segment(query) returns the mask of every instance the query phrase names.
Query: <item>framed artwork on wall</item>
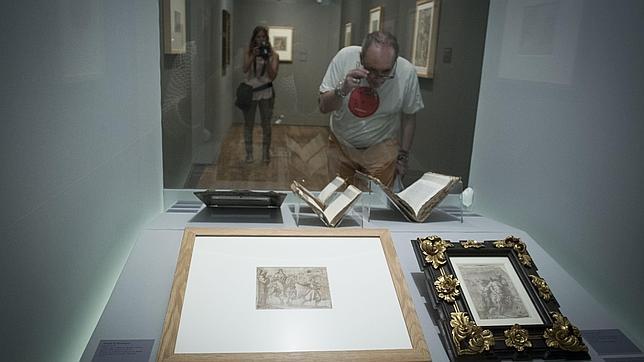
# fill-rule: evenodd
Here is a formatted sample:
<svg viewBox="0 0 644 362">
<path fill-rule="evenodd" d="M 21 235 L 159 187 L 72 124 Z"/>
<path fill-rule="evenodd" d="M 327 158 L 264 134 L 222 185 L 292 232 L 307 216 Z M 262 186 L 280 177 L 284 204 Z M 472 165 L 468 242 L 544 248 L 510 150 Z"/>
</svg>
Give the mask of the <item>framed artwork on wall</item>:
<svg viewBox="0 0 644 362">
<path fill-rule="evenodd" d="M 374 32 L 382 29 L 383 13 L 383 8 L 382 6 L 378 6 L 369 10 L 369 15 L 368 19 L 369 19 L 368 33 Z"/>
<path fill-rule="evenodd" d="M 230 65 L 231 59 L 231 22 L 230 13 L 226 10 L 222 10 L 222 41 L 221 45 L 222 47 L 221 51 L 222 61 L 222 75 L 225 75 L 227 67 Z"/>
<path fill-rule="evenodd" d="M 580 330 L 571 323 L 559 310 L 559 305 L 545 280 L 537 272 L 537 267 L 529 254 L 525 243 L 518 238 L 509 236 L 502 240 L 490 240 L 486 241 L 464 240 L 452 242 L 435 235 L 411 241 L 420 267 L 424 274 L 432 308 L 438 312 L 434 318 L 440 330 L 440 336 L 450 359 L 454 361 L 481 360 L 576 359 L 589 359 L 588 349 L 583 341 Z"/>
<path fill-rule="evenodd" d="M 271 44 L 273 49 L 279 56 L 281 62 L 287 62 L 289 63 L 293 61 L 293 36 L 294 28 L 286 26 L 269 26 L 269 40 Z"/>
<path fill-rule="evenodd" d="M 350 46 L 352 43 L 352 24 L 351 22 L 347 22 L 345 25 L 344 40 L 344 46 Z"/>
<path fill-rule="evenodd" d="M 418 0 L 416 6 L 412 53 L 412 62 L 416 68 L 416 72 L 419 77 L 429 78 L 433 78 L 436 54 L 439 11 L 439 0 Z"/>
<path fill-rule="evenodd" d="M 187 361 L 252 360 L 273 361 L 296 360 L 334 361 L 345 360 L 430 361 L 430 354 L 389 232 L 384 229 L 224 229 L 186 228 L 180 248 L 159 348 L 158 361 Z"/>
<path fill-rule="evenodd" d="M 164 8 L 164 52 L 167 54 L 181 54 L 186 52 L 186 25 L 185 0 L 164 0 L 163 4 Z"/>
</svg>

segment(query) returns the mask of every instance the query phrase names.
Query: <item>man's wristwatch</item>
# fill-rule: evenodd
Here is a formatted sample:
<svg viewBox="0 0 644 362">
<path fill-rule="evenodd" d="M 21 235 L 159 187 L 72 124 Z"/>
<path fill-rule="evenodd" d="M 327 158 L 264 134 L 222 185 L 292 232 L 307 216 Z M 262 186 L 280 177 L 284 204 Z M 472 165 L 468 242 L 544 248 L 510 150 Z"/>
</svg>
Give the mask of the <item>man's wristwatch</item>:
<svg viewBox="0 0 644 362">
<path fill-rule="evenodd" d="M 397 159 L 399 161 L 407 162 L 409 156 L 409 152 L 401 149 L 398 154 Z"/>
<path fill-rule="evenodd" d="M 345 98 L 347 95 L 343 90 L 344 81 L 342 79 L 337 85 L 334 90 L 334 95 L 340 98 Z"/>
</svg>

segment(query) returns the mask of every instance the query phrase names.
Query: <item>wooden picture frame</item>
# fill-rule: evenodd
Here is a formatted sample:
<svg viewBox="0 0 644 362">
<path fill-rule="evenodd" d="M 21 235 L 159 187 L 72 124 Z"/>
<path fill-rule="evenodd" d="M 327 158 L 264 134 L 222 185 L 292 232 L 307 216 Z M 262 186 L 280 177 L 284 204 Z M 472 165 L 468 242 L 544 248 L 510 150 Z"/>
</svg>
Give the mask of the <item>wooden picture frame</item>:
<svg viewBox="0 0 644 362">
<path fill-rule="evenodd" d="M 373 8 L 369 10 L 368 19 L 369 20 L 368 27 L 368 34 L 373 32 L 382 30 L 384 8 L 382 6 L 378 6 Z"/>
<path fill-rule="evenodd" d="M 351 22 L 347 22 L 345 25 L 344 32 L 344 47 L 346 47 L 352 45 L 352 24 Z"/>
<path fill-rule="evenodd" d="M 294 28 L 287 26 L 269 26 L 269 40 L 273 49 L 279 56 L 280 62 L 284 62 L 289 63 L 293 61 L 293 36 Z"/>
<path fill-rule="evenodd" d="M 164 52 L 167 54 L 182 54 L 186 52 L 186 21 L 185 0 L 163 0 L 164 28 Z"/>
<path fill-rule="evenodd" d="M 413 39 L 412 54 L 412 64 L 415 66 L 417 75 L 424 78 L 433 78 L 434 74 L 437 42 L 440 5 L 439 0 L 419 0 L 416 4 Z"/>
<path fill-rule="evenodd" d="M 208 361 L 231 360 L 235 361 L 258 360 L 266 361 L 305 360 L 328 361 L 349 360 L 430 361 L 430 354 L 389 233 L 387 229 L 222 229 L 186 228 L 181 245 L 159 347 L 158 361 Z M 330 301 L 321 309 L 290 309 L 268 310 L 256 307 L 268 305 L 265 294 L 260 298 L 260 278 L 262 270 L 279 267 L 302 270 L 308 267 L 319 270 L 325 268 Z M 272 280 L 268 288 L 273 296 L 287 295 L 288 288 L 277 288 L 277 281 Z M 287 279 L 278 279 L 282 285 L 290 285 Z"/>
<path fill-rule="evenodd" d="M 222 75 L 225 75 L 227 67 L 231 64 L 231 19 L 230 14 L 225 8 L 222 12 L 222 31 L 221 35 L 222 41 L 221 45 L 222 67 Z"/>
<path fill-rule="evenodd" d="M 424 273 L 432 307 L 435 313 L 433 317 L 440 330 L 439 334 L 450 359 L 454 361 L 500 359 L 589 359 L 588 350 L 582 339 L 581 334 L 559 310 L 559 306 L 546 282 L 538 275 L 536 266 L 527 251 L 526 246 L 520 239 L 510 236 L 502 240 L 479 242 L 472 240 L 453 242 L 442 240 L 438 235 L 411 240 L 419 265 Z"/>
</svg>

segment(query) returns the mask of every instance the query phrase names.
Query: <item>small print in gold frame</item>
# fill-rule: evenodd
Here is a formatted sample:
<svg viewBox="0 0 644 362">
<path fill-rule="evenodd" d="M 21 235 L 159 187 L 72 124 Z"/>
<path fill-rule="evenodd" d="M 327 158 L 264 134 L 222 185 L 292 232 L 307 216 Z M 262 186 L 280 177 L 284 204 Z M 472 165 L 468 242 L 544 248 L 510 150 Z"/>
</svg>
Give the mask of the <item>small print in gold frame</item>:
<svg viewBox="0 0 644 362">
<path fill-rule="evenodd" d="M 518 238 L 510 236 L 502 240 L 492 240 L 481 242 L 473 240 L 449 241 L 435 235 L 411 241 L 420 267 L 424 273 L 431 304 L 437 312 L 434 318 L 450 360 L 455 361 L 487 360 L 570 359 L 590 359 L 587 348 L 582 339 L 580 331 L 560 312 L 558 304 L 545 280 L 538 275 L 537 268 L 527 250 L 526 244 Z"/>
</svg>

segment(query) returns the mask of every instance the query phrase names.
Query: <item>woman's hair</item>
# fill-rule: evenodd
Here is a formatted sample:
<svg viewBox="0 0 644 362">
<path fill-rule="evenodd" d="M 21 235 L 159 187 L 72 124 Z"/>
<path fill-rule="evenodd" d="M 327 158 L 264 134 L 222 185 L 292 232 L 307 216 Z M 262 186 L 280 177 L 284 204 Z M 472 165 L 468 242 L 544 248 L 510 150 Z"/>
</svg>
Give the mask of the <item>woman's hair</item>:
<svg viewBox="0 0 644 362">
<path fill-rule="evenodd" d="M 255 27 L 252 33 L 252 35 L 249 42 L 249 48 L 253 48 L 254 46 L 255 37 L 261 32 L 264 32 L 268 38 L 269 33 L 267 28 L 264 26 L 259 25 Z"/>
</svg>

